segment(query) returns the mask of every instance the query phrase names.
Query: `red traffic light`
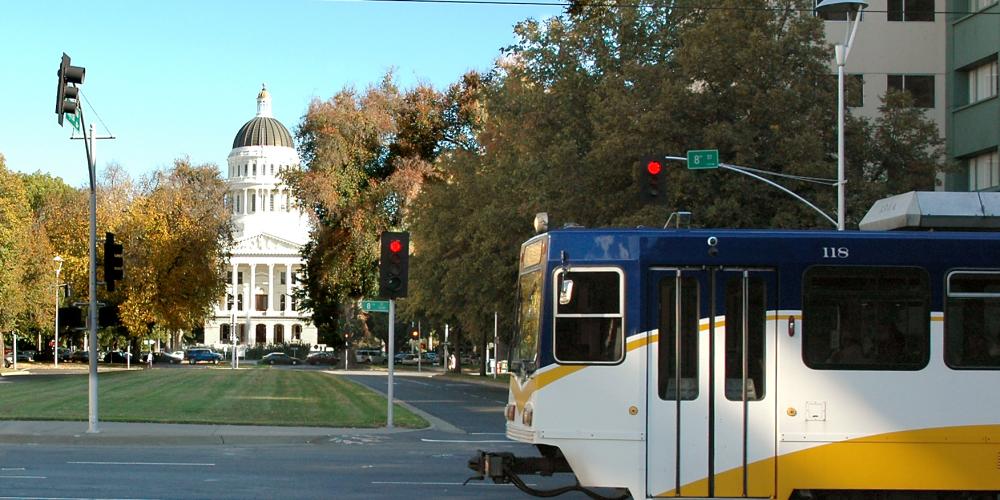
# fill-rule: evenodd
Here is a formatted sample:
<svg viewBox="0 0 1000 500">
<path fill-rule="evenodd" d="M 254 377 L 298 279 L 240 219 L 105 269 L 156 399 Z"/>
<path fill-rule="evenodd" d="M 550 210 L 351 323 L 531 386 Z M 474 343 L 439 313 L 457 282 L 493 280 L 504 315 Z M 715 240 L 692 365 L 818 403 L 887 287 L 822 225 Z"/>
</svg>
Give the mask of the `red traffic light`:
<svg viewBox="0 0 1000 500">
<path fill-rule="evenodd" d="M 660 174 L 662 170 L 662 166 L 660 162 L 655 160 L 651 160 L 647 163 L 646 168 L 647 172 L 652 175 L 656 175 Z"/>
<path fill-rule="evenodd" d="M 389 245 L 390 252 L 397 253 L 401 251 L 403 246 L 400 240 L 396 239 L 397 240 L 392 240 Z"/>
</svg>

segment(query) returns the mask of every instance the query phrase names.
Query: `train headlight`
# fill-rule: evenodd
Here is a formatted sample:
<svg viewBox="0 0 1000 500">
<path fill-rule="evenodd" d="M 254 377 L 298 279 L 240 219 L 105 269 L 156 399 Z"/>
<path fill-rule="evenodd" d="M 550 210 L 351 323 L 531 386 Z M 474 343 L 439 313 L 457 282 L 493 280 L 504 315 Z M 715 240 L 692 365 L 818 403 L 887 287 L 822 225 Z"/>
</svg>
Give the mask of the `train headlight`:
<svg viewBox="0 0 1000 500">
<path fill-rule="evenodd" d="M 526 405 L 524 410 L 522 414 L 522 424 L 529 427 L 532 426 L 533 420 L 533 409 L 530 405 Z"/>
<path fill-rule="evenodd" d="M 515 417 L 516 408 L 515 404 L 511 403 L 506 406 L 505 411 L 505 416 L 507 421 L 513 421 Z"/>
</svg>

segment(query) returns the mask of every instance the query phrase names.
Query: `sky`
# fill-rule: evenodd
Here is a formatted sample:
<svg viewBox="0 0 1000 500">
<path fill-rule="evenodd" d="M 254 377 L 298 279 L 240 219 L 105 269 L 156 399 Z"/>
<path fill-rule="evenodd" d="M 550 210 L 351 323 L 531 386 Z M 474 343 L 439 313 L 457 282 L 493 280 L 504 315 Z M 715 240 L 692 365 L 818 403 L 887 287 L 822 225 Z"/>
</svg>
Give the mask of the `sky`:
<svg viewBox="0 0 1000 500">
<path fill-rule="evenodd" d="M 551 5 L 479 5 L 351 0 L 93 0 L 88 1 L 0 0 L 0 151 L 11 171 L 48 173 L 75 187 L 88 186 L 87 160 L 83 141 L 71 139 L 72 125 L 58 126 L 56 112 L 57 71 L 64 51 L 73 65 L 87 68 L 82 87 L 84 120 L 96 126 L 96 137 L 115 136 L 96 143 L 97 175 L 110 163 L 118 163 L 135 179 L 172 166 L 175 159 L 189 157 L 193 164 L 213 163 L 224 168 L 236 131 L 256 114 L 256 96 L 265 82 L 271 96 L 273 115 L 293 133 L 312 99 L 327 99 L 348 86 L 362 91 L 392 69 L 403 89 L 424 82 L 442 90 L 469 70 L 488 71 L 503 47 L 514 44 L 513 26 L 527 18 L 544 19 L 562 13 L 562 7 Z"/>
</svg>

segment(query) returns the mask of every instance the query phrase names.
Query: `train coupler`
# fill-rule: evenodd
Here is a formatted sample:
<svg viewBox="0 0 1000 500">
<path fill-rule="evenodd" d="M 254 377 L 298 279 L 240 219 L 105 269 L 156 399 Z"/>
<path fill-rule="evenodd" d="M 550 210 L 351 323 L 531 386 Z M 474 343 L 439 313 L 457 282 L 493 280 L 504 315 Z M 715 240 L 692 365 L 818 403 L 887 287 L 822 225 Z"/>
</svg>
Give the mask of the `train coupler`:
<svg viewBox="0 0 1000 500">
<path fill-rule="evenodd" d="M 477 454 L 469 460 L 468 465 L 476 474 L 468 479 L 482 480 L 488 477 L 496 483 L 503 484 L 511 482 L 511 478 L 522 475 L 535 475 L 550 476 L 555 473 L 571 473 L 572 471 L 564 457 L 560 454 L 548 453 L 544 456 L 536 457 L 520 457 L 508 452 L 488 452 L 479 450 Z"/>
</svg>

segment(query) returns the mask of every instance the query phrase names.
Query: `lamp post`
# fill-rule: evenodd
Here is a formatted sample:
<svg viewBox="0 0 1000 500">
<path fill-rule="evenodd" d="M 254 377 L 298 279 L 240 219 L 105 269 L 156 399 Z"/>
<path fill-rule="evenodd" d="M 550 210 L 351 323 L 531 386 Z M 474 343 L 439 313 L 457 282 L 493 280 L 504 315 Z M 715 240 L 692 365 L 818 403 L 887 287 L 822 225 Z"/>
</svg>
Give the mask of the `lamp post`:
<svg viewBox="0 0 1000 500">
<path fill-rule="evenodd" d="M 842 12 L 846 13 L 847 27 L 844 43 L 835 45 L 835 57 L 838 68 L 838 153 L 837 158 L 838 162 L 837 183 L 838 189 L 837 230 L 842 232 L 845 228 L 845 217 L 846 211 L 845 188 L 846 180 L 844 123 L 845 117 L 845 66 L 859 23 L 864 8 L 868 6 L 868 2 L 861 0 L 821 0 L 816 7 L 817 12 L 824 12 L 837 13 Z"/>
<path fill-rule="evenodd" d="M 54 366 L 58 368 L 59 354 L 59 338 L 58 334 L 59 330 L 59 320 L 58 316 L 59 304 L 59 295 L 60 287 L 59 278 L 63 261 L 61 257 L 57 255 L 53 260 L 56 264 L 56 268 L 55 273 L 56 277 L 55 290 L 55 318 L 54 331 L 55 335 L 54 340 Z"/>
</svg>

